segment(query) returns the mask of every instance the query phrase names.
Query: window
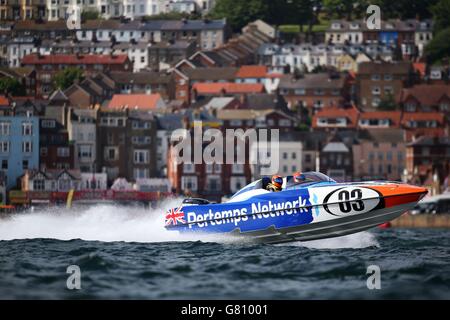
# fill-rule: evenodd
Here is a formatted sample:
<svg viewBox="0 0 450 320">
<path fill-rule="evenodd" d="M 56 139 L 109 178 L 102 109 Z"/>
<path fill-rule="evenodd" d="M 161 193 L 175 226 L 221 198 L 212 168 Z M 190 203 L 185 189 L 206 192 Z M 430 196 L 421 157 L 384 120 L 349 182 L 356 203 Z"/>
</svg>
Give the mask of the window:
<svg viewBox="0 0 450 320">
<path fill-rule="evenodd" d="M 384 80 L 387 81 L 391 81 L 393 78 L 391 74 L 385 74 L 384 76 Z"/>
<path fill-rule="evenodd" d="M 3 170 L 7 170 L 8 168 L 8 160 L 2 160 L 1 165 L 1 169 Z"/>
<path fill-rule="evenodd" d="M 181 188 L 184 190 L 198 191 L 197 181 L 197 177 L 194 177 L 186 176 L 181 178 Z"/>
<path fill-rule="evenodd" d="M 24 141 L 22 144 L 22 152 L 25 153 L 31 153 L 32 151 L 32 142 L 30 141 Z"/>
<path fill-rule="evenodd" d="M 116 160 L 116 159 L 118 156 L 118 150 L 116 148 L 112 147 L 109 147 L 105 148 L 105 156 L 106 160 Z"/>
<path fill-rule="evenodd" d="M 41 124 L 42 128 L 55 128 L 56 124 L 55 120 L 42 120 Z"/>
<path fill-rule="evenodd" d="M 381 78 L 379 74 L 372 74 L 371 79 L 373 81 L 379 81 Z"/>
<path fill-rule="evenodd" d="M 42 147 L 40 150 L 40 156 L 45 157 L 48 155 L 48 148 L 46 147 Z"/>
<path fill-rule="evenodd" d="M 134 153 L 134 163 L 137 164 L 148 164 L 149 162 L 149 151 L 147 150 L 135 150 Z"/>
<path fill-rule="evenodd" d="M 279 122 L 279 126 L 282 127 L 290 127 L 291 125 L 291 121 L 287 119 L 280 119 Z"/>
<path fill-rule="evenodd" d="M 80 145 L 78 152 L 78 157 L 81 158 L 89 158 L 89 160 L 92 156 L 92 146 L 88 145 Z"/>
<path fill-rule="evenodd" d="M 372 87 L 372 94 L 375 95 L 380 95 L 380 87 L 376 86 L 374 87 Z"/>
<path fill-rule="evenodd" d="M 3 121 L 1 122 L 0 123 L 0 134 L 1 136 L 5 136 L 10 134 L 10 122 Z"/>
<path fill-rule="evenodd" d="M 233 164 L 232 167 L 232 173 L 244 173 L 244 165 L 242 164 Z"/>
<path fill-rule="evenodd" d="M 22 162 L 22 166 L 23 170 L 28 170 L 29 166 L 29 164 L 28 160 L 23 160 Z"/>
<path fill-rule="evenodd" d="M 23 122 L 22 125 L 22 135 L 25 136 L 31 136 L 32 134 L 32 132 L 33 124 L 29 122 Z"/>
<path fill-rule="evenodd" d="M 149 169 L 143 168 L 134 168 L 134 178 L 137 179 L 145 179 L 149 178 Z"/>
<path fill-rule="evenodd" d="M 61 148 L 57 148 L 57 156 L 60 157 L 69 157 L 70 155 L 70 148 L 66 147 L 59 147 Z"/>
<path fill-rule="evenodd" d="M 34 180 L 33 183 L 33 190 L 37 191 L 41 191 L 45 190 L 45 181 L 41 179 L 37 180 Z"/>
<path fill-rule="evenodd" d="M 186 173 L 194 173 L 195 171 L 195 166 L 191 163 L 187 163 L 183 164 L 183 172 Z"/>
<path fill-rule="evenodd" d="M 8 141 L 1 141 L 0 144 L 0 153 L 8 153 L 10 148 L 10 142 Z"/>
</svg>

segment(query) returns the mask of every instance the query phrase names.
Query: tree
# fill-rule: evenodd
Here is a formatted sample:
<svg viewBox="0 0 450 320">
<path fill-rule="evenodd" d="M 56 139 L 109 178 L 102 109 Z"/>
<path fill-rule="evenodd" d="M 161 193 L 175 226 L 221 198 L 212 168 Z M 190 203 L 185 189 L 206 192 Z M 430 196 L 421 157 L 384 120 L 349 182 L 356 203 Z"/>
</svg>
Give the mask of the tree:
<svg viewBox="0 0 450 320">
<path fill-rule="evenodd" d="M 81 81 L 83 78 L 83 72 L 80 68 L 74 67 L 70 67 L 58 72 L 54 77 L 54 83 L 57 88 L 64 90 L 71 86 L 76 81 Z"/>
<path fill-rule="evenodd" d="M 270 16 L 275 12 L 270 12 L 269 5 L 270 0 L 218 0 L 211 14 L 211 17 L 219 19 L 226 18 L 234 31 L 237 32 L 241 30 L 247 24 L 258 19 L 261 19 L 267 22 L 271 22 Z"/>
<path fill-rule="evenodd" d="M 98 11 L 94 10 L 87 10 L 89 11 L 84 11 L 81 13 L 81 17 L 82 21 L 91 20 L 95 20 L 100 18 L 100 13 Z"/>
<path fill-rule="evenodd" d="M 432 14 L 433 12 L 434 30 L 437 32 L 450 27 L 450 0 L 441 0 L 433 6 L 431 8 Z"/>
<path fill-rule="evenodd" d="M 347 20 L 351 20 L 353 15 L 357 13 L 362 14 L 362 7 L 367 8 L 367 1 L 361 0 L 323 0 L 323 5 L 329 16 L 336 16 L 340 18 L 346 18 Z"/>
<path fill-rule="evenodd" d="M 20 81 L 14 78 L 6 77 L 2 77 L 4 78 L 0 78 L 0 93 L 5 94 L 10 94 L 14 96 L 19 96 L 27 94 L 25 88 Z"/>
<path fill-rule="evenodd" d="M 391 94 L 388 95 L 388 96 L 381 100 L 378 106 L 378 109 L 386 111 L 390 111 L 395 110 L 397 106 L 394 96 Z"/>
<path fill-rule="evenodd" d="M 425 55 L 428 63 L 432 64 L 441 61 L 450 57 L 450 27 L 443 30 L 436 34 L 432 40 L 428 44 L 425 49 Z"/>
</svg>

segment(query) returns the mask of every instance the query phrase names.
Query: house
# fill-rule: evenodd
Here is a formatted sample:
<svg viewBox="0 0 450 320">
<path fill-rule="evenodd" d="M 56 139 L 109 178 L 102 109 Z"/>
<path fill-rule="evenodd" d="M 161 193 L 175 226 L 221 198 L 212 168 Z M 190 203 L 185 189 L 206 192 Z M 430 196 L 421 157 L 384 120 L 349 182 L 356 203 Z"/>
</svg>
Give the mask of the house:
<svg viewBox="0 0 450 320">
<path fill-rule="evenodd" d="M 107 173 L 108 177 L 108 182 L 111 183 L 118 178 L 124 178 L 129 181 L 156 176 L 156 165 L 157 161 L 156 142 L 156 131 L 157 129 L 153 112 L 157 106 L 160 99 L 159 95 L 145 96 L 142 102 L 137 99 L 141 95 L 123 96 L 119 95 L 112 100 L 110 106 L 101 108 L 97 117 L 98 126 L 97 143 L 97 165 L 100 170 Z M 125 108 L 126 105 L 130 107 Z"/>
<path fill-rule="evenodd" d="M 181 61 L 173 70 L 173 74 L 175 82 L 175 98 L 189 104 L 196 98 L 192 95 L 193 85 L 202 83 L 206 84 L 221 83 L 231 83 L 235 81 L 237 69 L 233 67 L 198 67 L 187 61 Z"/>
<path fill-rule="evenodd" d="M 21 191 L 27 191 L 67 192 L 71 190 L 77 191 L 82 189 L 82 181 L 80 172 L 76 170 L 59 169 L 57 170 L 41 170 L 36 169 L 32 170 L 27 170 L 21 178 Z"/>
<path fill-rule="evenodd" d="M 43 116 L 50 101 L 46 99 L 38 99 L 32 96 L 11 96 L 10 99 L 10 105 L 9 114 L 17 116 Z"/>
<path fill-rule="evenodd" d="M 448 136 L 438 137 L 425 136 L 411 142 L 406 147 L 406 158 L 407 180 L 417 184 L 423 184 L 428 177 L 435 175 L 436 182 L 441 186 L 450 173 L 450 138 Z"/>
<path fill-rule="evenodd" d="M 0 20 L 16 20 L 47 19 L 46 1 L 17 1 L 10 3 L 4 1 L 0 3 Z"/>
<path fill-rule="evenodd" d="M 324 173 L 336 181 L 341 182 L 352 181 L 353 175 L 353 159 L 352 146 L 355 142 L 353 138 L 352 141 L 347 141 L 342 137 L 337 134 L 324 144 L 320 152 L 320 172 Z"/>
<path fill-rule="evenodd" d="M 292 128 L 296 126 L 297 122 L 296 118 L 280 110 L 268 109 L 259 110 L 242 108 L 240 109 L 224 109 L 216 111 L 216 117 L 223 122 L 223 128 L 230 129 L 263 129 L 278 129 L 283 132 L 287 132 L 292 130 Z"/>
<path fill-rule="evenodd" d="M 265 83 L 266 79 L 268 75 L 268 69 L 266 66 L 254 65 L 249 65 L 251 66 L 245 65 L 247 66 L 241 66 L 237 71 L 235 76 L 236 78 L 236 83 Z"/>
<path fill-rule="evenodd" d="M 363 44 L 364 40 L 363 32 L 367 29 L 365 21 L 354 20 L 356 21 L 333 20 L 335 21 L 331 21 L 329 28 L 325 32 L 325 43 L 343 44 L 347 43 L 358 44 Z"/>
<path fill-rule="evenodd" d="M 154 111 L 164 109 L 166 105 L 160 94 L 117 94 L 113 95 L 112 99 L 108 104 L 108 109 L 113 110 L 121 110 L 125 109 L 145 111 Z"/>
<path fill-rule="evenodd" d="M 113 38 L 118 42 L 128 42 L 132 41 L 141 42 L 164 42 L 184 40 L 185 41 L 193 41 L 204 50 L 210 50 L 219 47 L 226 42 L 229 36 L 229 27 L 226 19 L 214 20 L 205 19 L 201 20 L 158 20 L 136 21 L 130 21 L 125 18 L 120 20 L 88 20 L 81 24 L 81 29 L 76 31 L 76 36 L 79 41 L 91 41 L 95 40 L 104 41 Z"/>
<path fill-rule="evenodd" d="M 70 108 L 68 112 L 67 127 L 68 137 L 74 147 L 74 168 L 81 171 L 82 174 L 88 172 L 97 172 L 97 166 L 97 119 L 98 107 L 90 109 Z"/>
<path fill-rule="evenodd" d="M 308 109 L 311 114 L 317 110 L 326 107 L 335 107 L 342 106 L 348 101 L 350 92 L 349 91 L 346 75 L 322 73 L 316 73 L 318 74 L 286 75 L 282 77 L 279 86 L 279 93 L 285 98 L 288 103 L 288 107 L 294 110 L 298 107 L 304 107 Z"/>
<path fill-rule="evenodd" d="M 165 41 L 161 42 L 151 45 L 148 49 L 148 68 L 154 71 L 160 71 L 167 70 L 174 66 L 180 61 L 189 57 L 194 54 L 197 47 L 196 41 L 177 40 L 179 41 Z"/>
<path fill-rule="evenodd" d="M 405 132 L 401 129 L 395 129 L 387 128 L 382 130 L 372 129 L 359 131 L 357 135 L 358 142 L 352 146 L 353 160 L 353 171 L 354 179 L 361 180 L 377 180 L 400 181 L 406 166 L 406 145 L 404 136 Z"/>
<path fill-rule="evenodd" d="M 406 140 L 411 141 L 418 137 L 422 136 L 435 137 L 444 137 L 449 135 L 447 122 L 445 114 L 436 112 L 404 112 L 402 118 L 402 125 L 406 130 Z"/>
<path fill-rule="evenodd" d="M 89 191 L 98 190 L 107 190 L 108 188 L 107 178 L 107 174 L 102 172 L 102 173 L 97 172 L 93 171 L 94 172 L 84 172 L 86 173 L 81 172 L 81 182 L 80 189 L 83 190 L 91 190 Z"/>
<path fill-rule="evenodd" d="M 372 112 L 362 112 L 359 114 L 358 127 L 362 129 L 386 129 L 390 128 L 394 129 L 398 129 L 401 127 L 401 123 L 402 113 L 399 111 L 374 111 Z"/>
<path fill-rule="evenodd" d="M 12 37 L 16 38 L 27 37 L 31 37 L 37 39 L 57 39 L 55 38 L 65 39 L 73 37 L 75 32 L 67 27 L 67 21 L 63 19 L 56 21 L 42 21 L 31 19 L 15 21 L 14 27 L 12 31 Z M 61 17 L 66 18 L 65 14 Z"/>
<path fill-rule="evenodd" d="M 195 83 L 192 87 L 192 94 L 194 101 L 202 97 L 215 96 L 222 96 L 241 95 L 259 93 L 265 93 L 265 88 L 263 84 L 237 83 L 232 83 L 226 82 L 224 83 Z"/>
<path fill-rule="evenodd" d="M 157 172 L 161 176 L 167 176 L 167 160 L 170 143 L 170 139 L 173 132 L 178 129 L 183 128 L 183 115 L 178 113 L 176 114 L 171 113 L 167 114 L 156 114 L 157 128 Z"/>
<path fill-rule="evenodd" d="M 270 143 L 266 145 L 258 145 L 258 143 L 252 144 L 250 148 L 250 155 L 253 181 L 259 179 L 264 176 L 271 176 L 275 174 L 283 176 L 287 176 L 299 171 L 303 171 L 302 163 L 303 157 L 302 151 L 303 149 L 303 144 L 301 140 L 297 139 L 296 135 L 292 133 L 286 133 L 279 136 L 279 142 L 274 147 Z"/>
<path fill-rule="evenodd" d="M 23 68 L 19 67 L 15 68 L 6 68 L 0 67 L 0 78 L 7 78 L 14 79 L 20 82 L 24 89 L 23 95 L 24 94 L 27 96 L 36 96 L 36 72 L 31 68 Z"/>
<path fill-rule="evenodd" d="M 177 157 L 176 150 L 173 143 L 169 147 L 167 162 L 167 175 L 173 189 L 174 193 L 192 196 L 198 196 L 207 199 L 218 201 L 225 195 L 230 195 L 251 182 L 251 175 L 250 166 L 247 164 L 233 163 L 235 164 L 219 163 L 208 163 L 194 164 L 192 161 L 180 163 L 176 161 Z M 244 161 L 248 163 L 248 152 L 242 153 Z M 202 153 L 203 152 L 206 145 L 203 145 Z"/>
<path fill-rule="evenodd" d="M 450 115 L 450 85 L 437 85 L 420 84 L 412 87 L 403 89 L 400 94 L 399 101 L 405 112 L 441 112 Z"/>
<path fill-rule="evenodd" d="M 40 118 L 39 135 L 39 149 L 40 169 L 56 169 L 60 170 L 65 169 L 70 170 L 74 169 L 75 159 L 75 150 L 74 145 L 69 142 L 69 135 L 65 127 L 58 121 L 54 118 Z"/>
<path fill-rule="evenodd" d="M 4 175 L 4 182 L 7 190 L 14 188 L 17 184 L 17 179 L 28 169 L 39 169 L 39 118 L 35 116 L 0 116 L 0 170 Z"/>
<path fill-rule="evenodd" d="M 109 75 L 114 82 L 116 93 L 125 94 L 160 94 L 165 101 L 171 100 L 175 98 L 175 82 L 173 74 L 169 74 L 164 72 L 143 71 L 139 72 L 110 72 Z"/>
<path fill-rule="evenodd" d="M 107 100 L 111 99 L 116 90 L 117 84 L 111 76 L 101 72 L 84 78 L 81 82 L 77 82 L 73 84 L 64 91 L 64 95 L 68 98 L 68 105 L 79 108 L 88 108 L 97 104 L 100 104 Z"/>
<path fill-rule="evenodd" d="M 74 67 L 81 68 L 86 76 L 101 72 L 118 71 L 127 71 L 132 69 L 131 63 L 127 55 L 71 55 L 49 55 L 32 54 L 25 56 L 22 60 L 22 65 L 25 66 L 32 67 L 36 70 L 38 79 L 37 90 L 37 95 L 48 96 L 53 90 L 53 79 L 56 74 L 65 68 L 70 67 Z"/>
<path fill-rule="evenodd" d="M 400 93 L 402 89 L 411 86 L 414 80 L 414 70 L 411 63 L 407 62 L 386 62 L 376 61 L 374 62 L 364 62 L 359 65 L 356 81 L 356 86 L 358 105 L 362 110 L 373 110 L 377 108 L 381 102 L 391 100 L 395 103 L 396 99 Z"/>
<path fill-rule="evenodd" d="M 21 67 L 21 60 L 27 55 L 32 53 L 36 45 L 34 37 L 26 36 L 24 37 L 14 37 L 8 40 L 6 47 L 7 51 L 6 56 L 6 62 L 8 67 L 12 68 Z"/>
<path fill-rule="evenodd" d="M 324 108 L 313 115 L 312 122 L 312 127 L 315 129 L 323 129 L 327 130 L 344 129 L 356 129 L 358 125 L 358 121 L 360 112 L 355 106 L 352 106 L 347 108 L 333 107 Z"/>
</svg>

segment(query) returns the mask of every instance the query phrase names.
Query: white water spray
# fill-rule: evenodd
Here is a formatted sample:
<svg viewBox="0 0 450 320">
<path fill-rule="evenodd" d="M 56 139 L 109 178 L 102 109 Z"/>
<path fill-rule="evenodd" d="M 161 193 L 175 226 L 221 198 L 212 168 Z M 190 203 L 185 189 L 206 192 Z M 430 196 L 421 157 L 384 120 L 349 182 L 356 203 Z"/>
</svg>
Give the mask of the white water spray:
<svg viewBox="0 0 450 320">
<path fill-rule="evenodd" d="M 64 208 L 47 209 L 46 211 L 29 212 L 15 215 L 0 220 L 0 240 L 29 239 L 42 238 L 64 240 L 80 239 L 90 241 L 97 241 L 110 242 L 117 241 L 151 243 L 181 241 L 226 242 L 237 242 L 236 238 L 232 238 L 225 235 L 181 234 L 175 231 L 167 231 L 164 227 L 164 213 L 171 208 L 178 207 L 181 202 L 180 198 L 163 201 L 156 209 L 148 209 L 136 207 L 128 207 L 109 205 L 96 205 L 88 208 L 68 210 Z M 357 234 L 333 239 L 320 240 L 303 243 L 292 243 L 286 245 L 298 245 L 310 248 L 325 249 L 354 248 L 361 248 L 379 245 L 373 235 L 367 232 Z M 240 242 L 246 241 L 240 238 Z"/>
</svg>

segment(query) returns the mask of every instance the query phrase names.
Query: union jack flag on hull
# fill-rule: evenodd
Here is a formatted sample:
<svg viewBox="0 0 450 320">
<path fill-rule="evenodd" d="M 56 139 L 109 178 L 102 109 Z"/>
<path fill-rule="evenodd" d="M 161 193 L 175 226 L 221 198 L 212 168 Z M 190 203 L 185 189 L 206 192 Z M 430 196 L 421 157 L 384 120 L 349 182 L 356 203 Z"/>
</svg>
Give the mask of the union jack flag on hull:
<svg viewBox="0 0 450 320">
<path fill-rule="evenodd" d="M 165 220 L 165 226 L 176 225 L 179 223 L 181 224 L 185 224 L 186 223 L 184 219 L 184 212 L 182 211 L 182 207 L 180 207 L 176 209 L 171 209 L 166 213 Z"/>
</svg>

